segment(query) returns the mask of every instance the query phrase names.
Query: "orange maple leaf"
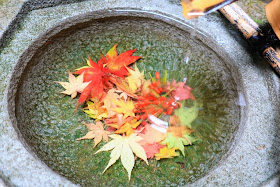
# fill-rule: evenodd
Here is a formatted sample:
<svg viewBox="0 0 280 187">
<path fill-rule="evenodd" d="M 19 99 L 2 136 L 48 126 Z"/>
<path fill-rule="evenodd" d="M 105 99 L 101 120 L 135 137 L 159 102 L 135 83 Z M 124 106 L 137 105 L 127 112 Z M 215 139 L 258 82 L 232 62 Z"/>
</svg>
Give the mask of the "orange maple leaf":
<svg viewBox="0 0 280 187">
<path fill-rule="evenodd" d="M 94 147 L 99 143 L 100 143 L 103 138 L 107 143 L 108 141 L 108 135 L 111 134 L 111 133 L 105 130 L 104 129 L 103 123 L 99 121 L 97 122 L 95 123 L 97 124 L 84 124 L 90 131 L 84 136 L 80 138 L 79 138 L 75 140 L 89 139 L 93 139 L 94 137 L 94 143 L 95 141 Z"/>
<path fill-rule="evenodd" d="M 150 127 L 152 126 L 148 124 L 146 125 L 145 126 L 144 132 L 145 133 L 138 135 L 144 139 L 141 142 L 142 145 L 147 144 L 153 144 L 161 141 L 165 138 L 165 134 L 157 130 L 152 127 Z"/>
<path fill-rule="evenodd" d="M 132 121 L 130 120 L 134 119 L 134 117 L 130 117 L 124 118 L 124 115 L 122 114 L 116 114 L 116 115 L 110 118 L 107 118 L 105 121 L 106 125 L 107 125 L 116 129 L 118 129 L 124 124 L 127 122 Z"/>
<path fill-rule="evenodd" d="M 135 130 L 141 123 L 141 121 L 136 121 L 138 120 L 134 119 L 130 121 L 128 121 L 123 125 L 121 126 L 119 130 L 118 130 L 114 132 L 118 134 L 122 133 L 126 133 L 127 137 L 128 136 L 134 132 L 134 128 Z"/>
</svg>

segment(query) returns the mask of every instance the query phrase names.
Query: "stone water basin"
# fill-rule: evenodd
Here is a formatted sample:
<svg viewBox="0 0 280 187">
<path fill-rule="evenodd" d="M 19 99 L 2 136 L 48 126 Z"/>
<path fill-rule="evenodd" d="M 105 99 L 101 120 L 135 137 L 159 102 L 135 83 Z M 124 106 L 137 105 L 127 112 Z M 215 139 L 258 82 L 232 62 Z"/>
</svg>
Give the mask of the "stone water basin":
<svg viewBox="0 0 280 187">
<path fill-rule="evenodd" d="M 238 101 L 238 97 L 243 96 L 243 89 L 238 72 L 227 60 L 214 51 L 210 41 L 205 40 L 203 34 L 198 32 L 195 39 L 192 35 L 193 30 L 187 25 L 180 24 L 177 20 L 165 15 L 155 15 L 137 10 L 114 9 L 109 11 L 102 11 L 73 18 L 61 23 L 44 34 L 27 49 L 19 61 L 12 76 L 10 91 L 10 114 L 19 135 L 28 148 L 33 153 L 50 168 L 74 183 L 84 186 L 92 186 L 97 183 L 101 185 L 183 185 L 194 182 L 205 175 L 218 165 L 230 152 L 236 139 L 240 136 L 240 130 L 245 116 L 244 109 Z M 128 49 L 137 48 L 136 54 L 144 58 L 137 63 L 140 70 L 144 70 L 147 77 L 157 71 L 163 74 L 167 71 L 168 79 L 182 81 L 187 77 L 187 84 L 193 88 L 193 93 L 203 105 L 199 114 L 193 125 L 195 131 L 194 135 L 200 140 L 194 145 L 186 148 L 186 157 L 181 156 L 177 158 L 162 160 L 157 163 L 151 159 L 149 167 L 137 160 L 130 183 L 127 179 L 126 172 L 119 161 L 104 174 L 100 175 L 109 159 L 109 153 L 98 155 L 92 154 L 102 146 L 93 149 L 93 140 L 75 141 L 88 131 L 81 122 L 94 122 L 81 111 L 74 113 L 77 100 L 59 94 L 63 89 L 53 81 L 67 81 L 67 70 L 73 71 L 77 68 L 83 66 L 88 54 L 97 61 L 99 57 L 100 51 L 107 51 L 118 42 L 118 50 L 123 51 Z"/>
<path fill-rule="evenodd" d="M 91 186 L 95 185 L 142 186 L 146 185 L 167 186 L 177 185 L 198 186 L 212 185 L 221 186 L 260 186 L 277 184 L 279 167 L 279 106 L 279 78 L 271 72 L 271 68 L 250 52 L 245 42 L 231 25 L 217 13 L 191 21 L 184 20 L 179 4 L 166 0 L 141 0 L 133 2 L 94 0 L 47 8 L 50 4 L 35 8 L 23 19 L 13 37 L 0 54 L 0 67 L 2 71 L 0 78 L 0 119 L 3 123 L 0 127 L 0 176 L 8 186 L 36 186 L 40 184 L 47 186 Z M 194 124 L 195 134 L 199 139 L 198 143 L 186 148 L 186 157 L 160 161 L 157 164 L 152 160 L 149 167 L 138 161 L 132 173 L 132 180 L 128 182 L 126 172 L 119 162 L 112 166 L 105 174 L 101 174 L 109 159 L 110 153 L 93 155 L 98 148 L 92 149 L 93 141 L 75 141 L 75 139 L 85 134 L 87 130 L 81 123 L 92 121 L 80 111 L 73 113 L 77 100 L 72 100 L 59 94 L 63 89 L 52 81 L 67 81 L 67 70 L 71 71 L 85 64 L 88 54 L 96 61 L 99 57 L 100 51 L 104 53 L 117 43 L 119 52 L 137 47 L 136 55 L 144 56 L 138 63 L 139 68 L 151 73 L 168 71 L 169 79 L 182 80 L 187 77 L 187 82 L 193 89 L 194 94 L 203 105 Z"/>
</svg>

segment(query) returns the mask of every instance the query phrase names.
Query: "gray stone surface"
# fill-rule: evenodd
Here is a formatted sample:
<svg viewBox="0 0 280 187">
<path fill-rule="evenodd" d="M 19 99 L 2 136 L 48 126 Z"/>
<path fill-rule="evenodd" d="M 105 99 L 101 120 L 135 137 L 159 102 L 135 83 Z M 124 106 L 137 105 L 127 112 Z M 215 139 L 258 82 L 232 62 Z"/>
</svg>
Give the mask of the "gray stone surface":
<svg viewBox="0 0 280 187">
<path fill-rule="evenodd" d="M 10 23 L 16 16 L 19 12 L 25 0 L 1 0 L 0 3 L 0 16 L 1 20 L 0 25 L 0 38 L 1 38 L 3 33 L 8 27 L 8 26 Z"/>
<path fill-rule="evenodd" d="M 280 186 L 280 174 L 278 174 L 272 177 L 268 180 L 263 183 L 262 186 L 265 187 Z"/>
<path fill-rule="evenodd" d="M 276 186 L 280 176 L 274 176 L 279 170 L 280 129 L 279 78 L 274 74 L 269 66 L 256 57 L 248 54 L 247 46 L 236 32 L 228 29 L 232 27 L 217 13 L 196 20 L 186 21 L 181 14 L 181 7 L 166 0 L 140 0 L 127 3 L 125 0 L 95 0 L 90 1 L 35 10 L 29 13 L 23 21 L 21 25 L 21 29 L 17 30 L 10 42 L 3 50 L 0 55 L 0 121 L 2 122 L 0 128 L 0 170 L 14 185 L 21 186 L 38 186 L 38 184 L 45 186 L 73 186 L 75 185 L 52 171 L 44 164 L 34 156 L 28 152 L 20 141 L 10 120 L 7 111 L 7 89 L 10 75 L 20 56 L 29 45 L 42 33 L 56 24 L 70 17 L 106 8 L 127 7 L 127 9 L 135 8 L 155 14 L 159 14 L 163 13 L 171 15 L 180 21 L 180 23 L 185 24 L 201 29 L 209 39 L 213 40 L 220 48 L 226 51 L 233 60 L 232 65 L 237 67 L 241 75 L 245 89 L 245 98 L 247 110 L 247 117 L 241 138 L 236 144 L 230 155 L 218 166 L 206 176 L 192 184 L 192 186 L 258 186 L 263 185 Z"/>
</svg>

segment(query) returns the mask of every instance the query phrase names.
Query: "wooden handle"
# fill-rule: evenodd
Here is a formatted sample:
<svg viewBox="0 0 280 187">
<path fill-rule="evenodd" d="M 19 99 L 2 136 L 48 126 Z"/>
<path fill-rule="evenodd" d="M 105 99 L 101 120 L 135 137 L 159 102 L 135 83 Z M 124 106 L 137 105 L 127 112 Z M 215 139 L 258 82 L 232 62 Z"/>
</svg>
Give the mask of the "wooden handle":
<svg viewBox="0 0 280 187">
<path fill-rule="evenodd" d="M 254 28 L 254 29 L 259 31 L 260 29 L 259 30 L 259 25 L 245 12 L 244 11 L 242 8 L 235 3 L 233 3 L 228 6 L 231 6 L 231 8 L 245 20 L 246 20 L 247 23 Z"/>
<path fill-rule="evenodd" d="M 254 36 L 258 35 L 258 31 L 256 28 L 252 27 L 250 23 L 245 19 L 229 5 L 228 5 L 224 7 L 220 9 L 219 9 L 222 14 L 233 24 L 242 32 L 245 38 L 252 38 L 250 37 Z"/>
<path fill-rule="evenodd" d="M 280 55 L 276 52 L 274 48 L 270 47 L 266 49 L 265 49 L 263 53 L 264 58 L 266 58 L 269 63 L 278 73 L 280 76 Z"/>
<path fill-rule="evenodd" d="M 228 5 L 220 9 L 220 12 L 233 24 L 242 32 L 245 38 L 249 39 L 253 36 L 257 36 L 258 35 L 260 30 L 258 24 L 253 21 L 237 4 L 233 3 L 230 5 Z M 262 53 L 263 56 L 274 69 L 280 76 L 280 57 L 279 53 L 276 52 L 274 48 L 270 47 L 266 47 L 266 48 Z"/>
</svg>

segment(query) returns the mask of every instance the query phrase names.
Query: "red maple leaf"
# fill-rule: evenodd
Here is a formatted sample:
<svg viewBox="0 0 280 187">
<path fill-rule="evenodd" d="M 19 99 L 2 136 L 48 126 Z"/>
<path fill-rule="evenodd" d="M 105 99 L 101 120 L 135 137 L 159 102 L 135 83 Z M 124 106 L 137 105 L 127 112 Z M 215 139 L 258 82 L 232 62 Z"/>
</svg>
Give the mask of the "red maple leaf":
<svg viewBox="0 0 280 187">
<path fill-rule="evenodd" d="M 174 98 L 179 101 L 189 99 L 195 100 L 195 98 L 191 92 L 192 88 L 188 87 L 190 86 L 185 85 L 185 82 L 179 82 L 178 85 L 177 89 L 176 87 Z"/>
<path fill-rule="evenodd" d="M 144 149 L 148 159 L 151 158 L 151 159 L 155 157 L 153 156 L 157 153 L 159 153 L 160 149 L 164 147 L 165 147 L 165 145 L 161 145 L 157 143 L 152 143 L 154 144 L 145 144 L 141 146 L 144 148 Z"/>
<path fill-rule="evenodd" d="M 136 61 L 141 57 L 137 56 L 132 56 L 136 49 L 125 52 L 119 55 L 116 49 L 117 44 L 106 53 L 106 58 L 101 52 L 101 57 L 97 64 L 89 57 L 88 66 L 83 67 L 77 70 L 74 74 L 84 74 L 84 82 L 90 82 L 88 86 L 84 90 L 81 94 L 78 103 L 78 107 L 89 98 L 94 98 L 99 99 L 102 97 L 103 93 L 112 88 L 114 84 L 118 84 L 120 88 L 122 85 L 122 81 L 111 81 L 116 80 L 120 77 L 124 78 L 123 77 L 128 75 L 128 71 L 125 67 Z M 112 75 L 116 76 L 116 79 L 112 79 Z M 104 68 L 104 63 L 106 65 Z M 130 91 L 125 89 L 124 89 L 126 91 Z"/>
<path fill-rule="evenodd" d="M 77 107 L 79 106 L 89 98 L 93 98 L 95 97 L 99 99 L 102 96 L 104 87 L 102 80 L 102 76 L 104 75 L 103 68 L 103 61 L 101 58 L 98 62 L 98 64 L 91 60 L 90 56 L 88 62 L 88 64 L 90 66 L 83 67 L 77 70 L 74 74 L 80 74 L 84 73 L 84 82 L 90 82 L 89 85 L 85 88 L 81 94 L 80 98 L 79 98 Z"/>
<path fill-rule="evenodd" d="M 87 100 L 87 98 L 95 98 L 99 99 L 101 98 L 103 94 L 104 86 L 102 82 L 102 77 L 99 72 L 98 74 L 97 72 L 96 77 L 96 78 L 92 80 L 89 84 L 83 91 L 78 101 L 78 105 L 77 107 L 81 105 L 81 104 Z"/>
<path fill-rule="evenodd" d="M 128 75 L 128 71 L 125 67 L 137 61 L 137 60 L 142 57 L 136 56 L 132 56 L 132 55 L 136 50 L 137 49 L 127 51 L 118 55 L 116 48 L 117 45 L 115 45 L 112 49 L 111 48 L 107 54 L 106 53 L 106 58 L 107 60 L 105 61 L 106 67 L 107 70 L 111 73 L 120 77 L 123 77 Z"/>
<path fill-rule="evenodd" d="M 84 73 L 84 82 L 89 82 L 93 80 L 93 79 L 97 77 L 95 76 L 102 74 L 100 75 L 104 74 L 103 65 L 103 59 L 101 58 L 98 62 L 98 64 L 93 61 L 92 60 L 89 55 L 88 65 L 90 66 L 86 66 L 81 68 L 74 72 L 74 74 L 80 74 Z"/>
</svg>

